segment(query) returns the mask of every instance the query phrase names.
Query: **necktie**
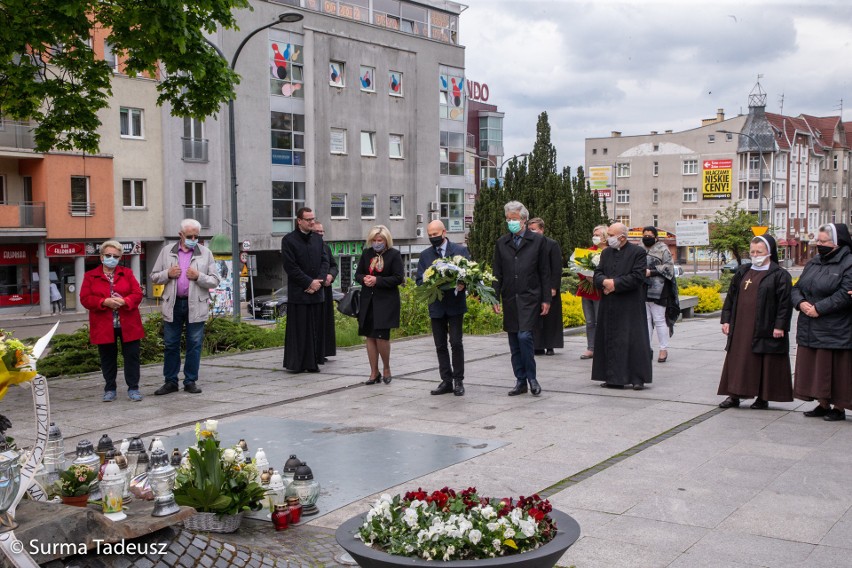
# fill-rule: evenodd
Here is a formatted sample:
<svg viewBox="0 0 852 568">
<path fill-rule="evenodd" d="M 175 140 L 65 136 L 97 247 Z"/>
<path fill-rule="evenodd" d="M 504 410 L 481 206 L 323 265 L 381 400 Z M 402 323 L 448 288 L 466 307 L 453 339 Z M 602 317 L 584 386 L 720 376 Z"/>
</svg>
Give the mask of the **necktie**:
<svg viewBox="0 0 852 568">
<path fill-rule="evenodd" d="M 436 255 L 437 253 L 438 258 L 442 258 L 444 257 L 443 250 L 441 246 L 437 246 L 439 247 L 435 247 Z"/>
<path fill-rule="evenodd" d="M 516 249 L 519 248 L 521 240 L 521 237 L 519 236 L 514 236 L 513 238 L 515 247 Z"/>
</svg>

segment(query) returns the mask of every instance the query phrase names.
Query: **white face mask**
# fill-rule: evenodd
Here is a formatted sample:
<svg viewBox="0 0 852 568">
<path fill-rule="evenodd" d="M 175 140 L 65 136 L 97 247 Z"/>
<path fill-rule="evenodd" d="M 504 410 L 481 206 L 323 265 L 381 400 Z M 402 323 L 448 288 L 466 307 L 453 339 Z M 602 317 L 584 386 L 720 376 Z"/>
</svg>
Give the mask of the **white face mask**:
<svg viewBox="0 0 852 568">
<path fill-rule="evenodd" d="M 595 246 L 596 244 L 596 246 L 600 244 L 602 240 L 599 236 L 596 235 L 592 237 L 592 241 Z"/>
<path fill-rule="evenodd" d="M 751 256 L 751 258 L 752 262 L 755 266 L 760 267 L 767 263 L 769 259 L 769 255 L 763 255 L 761 256 Z"/>
<path fill-rule="evenodd" d="M 609 247 L 614 248 L 619 248 L 620 240 L 621 239 L 617 236 L 611 236 L 607 238 L 607 243 Z"/>
</svg>

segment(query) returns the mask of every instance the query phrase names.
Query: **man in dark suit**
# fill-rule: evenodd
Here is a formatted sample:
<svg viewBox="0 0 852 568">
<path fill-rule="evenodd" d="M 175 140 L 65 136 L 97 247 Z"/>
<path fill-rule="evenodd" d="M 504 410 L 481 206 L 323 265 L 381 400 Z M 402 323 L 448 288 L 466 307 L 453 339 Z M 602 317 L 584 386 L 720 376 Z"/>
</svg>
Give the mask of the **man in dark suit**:
<svg viewBox="0 0 852 568">
<path fill-rule="evenodd" d="M 323 253 L 323 242 L 321 237 L 313 233 L 315 215 L 310 208 L 302 207 L 297 212 L 297 228 L 282 238 L 281 250 L 284 270 L 287 275 L 287 315 L 285 337 L 284 367 L 290 372 L 319 372 L 323 349 L 320 344 L 321 334 L 320 328 L 324 297 L 322 286 L 328 274 L 329 264 Z"/>
<path fill-rule="evenodd" d="M 529 230 L 544 236 L 549 248 L 548 256 L 550 264 L 550 270 L 551 274 L 550 283 L 552 303 L 549 312 L 543 319 L 542 326 L 534 332 L 534 338 L 535 354 L 554 355 L 554 348 L 564 348 L 564 332 L 562 318 L 562 308 L 560 291 L 562 272 L 562 253 L 558 241 L 545 236 L 545 222 L 540 218 L 533 218 L 528 221 Z"/>
<path fill-rule="evenodd" d="M 464 396 L 464 377 L 463 320 L 467 310 L 465 286 L 460 283 L 455 290 L 445 291 L 443 298 L 429 305 L 432 332 L 438 357 L 441 382 L 437 388 L 431 391 L 431 395 L 440 395 L 453 392 L 455 396 Z M 439 220 L 434 220 L 426 227 L 431 246 L 421 252 L 416 275 L 417 286 L 423 283 L 423 273 L 439 258 L 450 258 L 457 255 L 470 259 L 469 250 L 463 245 L 452 243 L 447 239 L 445 225 Z M 451 360 L 447 342 L 448 336 L 452 354 Z"/>
<path fill-rule="evenodd" d="M 508 332 L 512 366 L 516 380 L 515 386 L 507 395 L 516 396 L 530 391 L 536 397 L 542 392 L 536 377 L 536 366 L 534 356 L 534 330 L 540 326 L 542 318 L 549 312 L 551 301 L 549 247 L 543 236 L 527 229 L 528 211 L 520 202 L 512 201 L 504 206 L 505 217 L 510 234 L 503 235 L 496 243 L 493 261 L 493 273 L 496 279 L 495 288 L 497 299 L 502 302 L 503 330 Z M 501 308 L 499 304 L 494 306 L 495 313 L 500 313 Z"/>
</svg>

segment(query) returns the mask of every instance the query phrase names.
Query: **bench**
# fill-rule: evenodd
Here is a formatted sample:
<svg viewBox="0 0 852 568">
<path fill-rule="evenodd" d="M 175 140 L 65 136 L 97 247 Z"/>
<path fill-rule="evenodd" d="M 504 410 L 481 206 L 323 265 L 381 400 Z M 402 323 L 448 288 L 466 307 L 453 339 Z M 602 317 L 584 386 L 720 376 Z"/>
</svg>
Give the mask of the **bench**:
<svg viewBox="0 0 852 568">
<path fill-rule="evenodd" d="M 683 319 L 686 319 L 694 317 L 694 310 L 698 303 L 698 296 L 679 296 L 679 305 L 681 309 L 681 315 Z"/>
</svg>

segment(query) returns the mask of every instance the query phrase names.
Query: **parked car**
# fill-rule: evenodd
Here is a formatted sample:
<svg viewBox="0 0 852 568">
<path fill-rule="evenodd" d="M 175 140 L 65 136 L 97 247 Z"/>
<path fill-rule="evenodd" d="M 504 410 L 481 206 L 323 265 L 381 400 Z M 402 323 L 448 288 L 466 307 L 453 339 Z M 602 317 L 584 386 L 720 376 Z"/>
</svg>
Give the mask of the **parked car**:
<svg viewBox="0 0 852 568">
<path fill-rule="evenodd" d="M 736 258 L 726 263 L 721 266 L 721 273 L 733 273 L 739 268 L 740 264 L 737 263 Z M 751 264 L 751 260 L 748 258 L 742 258 L 742 265 Z"/>
<path fill-rule="evenodd" d="M 282 287 L 267 295 L 255 296 L 252 305 L 252 311 L 254 319 L 275 319 L 286 314 L 287 294 L 287 287 Z M 344 296 L 343 292 L 339 289 L 332 289 L 332 295 L 333 299 L 336 303 Z"/>
<path fill-rule="evenodd" d="M 682 266 L 678 264 L 674 264 L 676 265 L 673 265 L 674 270 L 674 274 L 676 278 L 682 278 L 684 274 L 684 270 Z"/>
</svg>

